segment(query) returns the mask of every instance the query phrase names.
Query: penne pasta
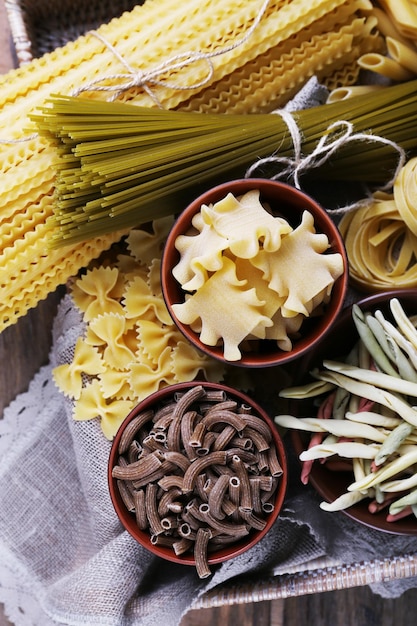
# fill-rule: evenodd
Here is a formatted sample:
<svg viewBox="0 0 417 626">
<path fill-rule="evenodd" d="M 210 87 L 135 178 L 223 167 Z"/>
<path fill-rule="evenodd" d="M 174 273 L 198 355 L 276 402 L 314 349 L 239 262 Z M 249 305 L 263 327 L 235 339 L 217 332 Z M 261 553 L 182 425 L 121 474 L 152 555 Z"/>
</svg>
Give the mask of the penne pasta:
<svg viewBox="0 0 417 626">
<path fill-rule="evenodd" d="M 208 544 L 211 537 L 211 533 L 209 529 L 203 528 L 199 528 L 196 535 L 195 545 L 194 549 L 194 553 L 197 575 L 202 579 L 206 578 L 211 575 L 211 570 L 208 564 Z"/>
<path fill-rule="evenodd" d="M 415 75 L 417 74 L 417 52 L 415 46 L 413 49 L 412 44 L 408 45 L 391 37 L 387 37 L 386 41 L 387 43 L 387 49 L 388 53 L 393 59 L 407 70 L 411 72 Z"/>
<path fill-rule="evenodd" d="M 358 60 L 358 65 L 364 70 L 375 72 L 389 79 L 399 82 L 407 81 L 412 79 L 414 75 L 412 71 L 409 70 L 393 59 L 378 53 L 372 52 L 362 55 Z"/>
<path fill-rule="evenodd" d="M 331 91 L 327 99 L 327 103 L 332 103 L 351 98 L 360 95 L 383 89 L 382 85 L 351 85 L 349 86 L 336 88 Z"/>
</svg>

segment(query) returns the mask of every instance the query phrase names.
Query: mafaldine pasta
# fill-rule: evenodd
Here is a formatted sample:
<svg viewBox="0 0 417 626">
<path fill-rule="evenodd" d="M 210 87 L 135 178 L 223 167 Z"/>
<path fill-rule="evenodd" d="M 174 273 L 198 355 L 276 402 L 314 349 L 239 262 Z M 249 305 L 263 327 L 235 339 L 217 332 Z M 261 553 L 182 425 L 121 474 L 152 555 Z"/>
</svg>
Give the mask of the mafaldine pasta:
<svg viewBox="0 0 417 626">
<path fill-rule="evenodd" d="M 200 213 L 192 222 L 196 230 L 177 238 L 176 245 L 180 253 L 180 259 L 172 272 L 180 284 L 183 276 L 184 302 L 174 304 L 172 308 L 177 319 L 199 333 L 201 342 L 210 346 L 222 345 L 226 361 L 238 361 L 242 355 L 242 342 L 252 339 L 274 339 L 282 350 L 291 350 L 291 339 L 300 328 L 303 321 L 328 300 L 335 281 L 343 272 L 343 260 L 340 254 L 324 254 L 330 246 L 326 234 L 316 233 L 313 216 L 307 211 L 303 212 L 301 223 L 294 229 L 284 218 L 272 216 L 261 203 L 258 190 L 254 189 L 237 198 L 230 193 L 212 206 L 202 205 Z M 198 246 L 202 231 L 205 232 L 204 241 L 216 241 L 215 247 L 211 250 Z M 195 261 L 206 270 L 197 272 L 191 260 L 198 249 L 204 251 Z M 306 266 L 309 268 L 308 277 L 304 279 Z M 206 235 L 209 230 L 216 231 L 213 236 Z M 197 288 L 190 290 L 187 286 L 196 284 Z"/>
<path fill-rule="evenodd" d="M 236 106 L 242 113 L 269 112 L 288 99 L 314 74 L 324 81 L 329 73 L 338 80 L 355 79 L 351 71 L 343 72 L 344 59 L 350 65 L 363 51 L 363 43 L 369 40 L 368 18 L 363 15 L 373 7 L 368 0 L 244 0 L 189 0 L 185 3 L 174 3 L 170 0 L 148 0 L 122 16 L 37 59 L 0 77 L 0 269 L 2 276 L 0 287 L 0 332 L 11 324 L 122 237 L 126 230 L 99 237 L 91 230 L 80 234 L 91 239 L 75 246 L 72 240 L 59 255 L 49 248 L 60 223 L 61 210 L 55 193 L 59 155 L 51 140 L 41 134 L 33 116 L 53 94 L 75 97 L 76 102 L 115 99 L 137 105 L 170 109 L 187 108 L 211 112 L 232 112 Z M 208 91 L 194 107 L 193 101 L 204 90 Z M 286 53 L 294 46 L 292 57 L 286 61 Z M 78 218 L 75 206 L 69 220 Z M 142 71 L 143 85 L 139 79 Z"/>
</svg>

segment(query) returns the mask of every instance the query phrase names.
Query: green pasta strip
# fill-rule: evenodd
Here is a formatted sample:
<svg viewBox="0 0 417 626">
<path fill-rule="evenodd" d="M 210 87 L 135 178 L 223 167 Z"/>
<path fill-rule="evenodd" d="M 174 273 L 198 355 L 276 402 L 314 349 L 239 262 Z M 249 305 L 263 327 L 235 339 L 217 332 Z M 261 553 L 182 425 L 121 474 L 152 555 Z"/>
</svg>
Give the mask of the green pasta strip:
<svg viewBox="0 0 417 626">
<path fill-rule="evenodd" d="M 51 222 L 54 229 L 51 246 L 55 247 L 113 231 L 132 227 L 149 220 L 179 212 L 196 193 L 210 185 L 235 177 L 244 177 L 247 168 L 262 158 L 277 154 L 281 157 L 293 157 L 294 148 L 289 130 L 283 118 L 276 114 L 258 114 L 248 115 L 191 113 L 142 107 L 115 102 L 99 102 L 64 96 L 53 96 L 32 117 L 40 132 L 56 142 L 61 160 L 57 169 L 57 207 Z M 417 138 L 414 130 L 417 123 L 417 80 L 329 104 L 295 112 L 294 117 L 301 132 L 303 156 L 311 154 L 332 123 L 345 121 L 353 124 L 354 132 L 378 136 L 395 143 L 411 155 L 417 153 Z M 360 181 L 375 185 L 384 183 L 392 177 L 398 162 L 398 150 L 381 142 L 363 139 L 347 142 L 313 173 L 316 178 Z M 268 177 L 277 173 L 276 164 L 271 163 L 259 175 Z"/>
</svg>

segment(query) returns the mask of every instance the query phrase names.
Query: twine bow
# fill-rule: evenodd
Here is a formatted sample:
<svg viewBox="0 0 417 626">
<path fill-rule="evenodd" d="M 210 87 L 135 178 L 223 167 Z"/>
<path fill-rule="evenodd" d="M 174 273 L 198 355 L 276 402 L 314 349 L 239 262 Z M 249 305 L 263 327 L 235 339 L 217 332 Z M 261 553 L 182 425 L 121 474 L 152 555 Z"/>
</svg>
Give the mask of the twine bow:
<svg viewBox="0 0 417 626">
<path fill-rule="evenodd" d="M 285 110 L 277 110 L 272 113 L 280 115 L 287 125 L 293 143 L 294 157 L 273 155 L 260 159 L 247 169 L 245 176 L 249 178 L 254 175 L 255 171 L 264 165 L 273 164 L 280 166 L 281 170 L 269 178 L 273 180 L 286 179 L 292 179 L 295 187 L 301 189 L 300 179 L 303 174 L 314 168 L 318 168 L 324 164 L 342 147 L 353 141 L 361 141 L 382 143 L 391 147 L 398 152 L 398 163 L 392 176 L 384 186 L 380 187 L 381 192 L 391 188 L 407 159 L 405 150 L 393 141 L 386 138 L 368 133 L 354 132 L 354 124 L 345 120 L 340 120 L 329 125 L 325 134 L 321 137 L 313 151 L 309 154 L 304 156 L 302 152 L 302 134 L 293 115 Z M 343 213 L 358 208 L 359 202 L 339 209 L 328 210 L 334 214 Z M 360 206 L 369 202 L 371 198 L 360 201 Z"/>
<path fill-rule="evenodd" d="M 117 73 L 95 79 L 73 91 L 72 95 L 77 96 L 86 91 L 93 91 L 114 92 L 109 99 L 111 102 L 115 100 L 124 92 L 133 88 L 142 88 L 159 108 L 163 108 L 161 103 L 150 87 L 161 86 L 175 90 L 191 90 L 201 88 L 210 81 L 214 73 L 214 67 L 209 55 L 199 52 L 186 52 L 178 54 L 163 62 L 150 70 L 144 71 L 134 68 L 117 50 L 114 46 L 95 31 L 89 32 L 99 39 L 119 60 L 126 69 L 128 73 Z M 208 68 L 205 78 L 188 86 L 184 86 L 160 80 L 161 75 L 183 68 L 199 61 L 205 61 Z M 107 84 L 101 84 L 108 81 L 118 81 L 114 85 Z"/>
<path fill-rule="evenodd" d="M 159 108 L 164 108 L 152 88 L 156 86 L 160 86 L 178 91 L 199 89 L 209 84 L 214 74 L 213 58 L 228 53 L 242 45 L 249 39 L 266 12 L 270 0 L 264 0 L 261 7 L 252 24 L 243 37 L 228 46 L 212 52 L 189 51 L 176 54 L 148 71 L 133 67 L 118 51 L 112 44 L 96 31 L 89 31 L 89 33 L 99 39 L 114 55 L 128 72 L 103 76 L 89 82 L 73 91 L 72 95 L 77 96 L 86 91 L 100 91 L 112 93 L 108 101 L 114 101 L 124 92 L 134 88 L 142 88 Z M 190 85 L 184 85 L 173 83 L 163 79 L 164 75 L 189 66 L 200 61 L 206 62 L 207 72 L 203 79 Z M 115 84 L 108 84 L 110 81 L 116 81 Z"/>
</svg>

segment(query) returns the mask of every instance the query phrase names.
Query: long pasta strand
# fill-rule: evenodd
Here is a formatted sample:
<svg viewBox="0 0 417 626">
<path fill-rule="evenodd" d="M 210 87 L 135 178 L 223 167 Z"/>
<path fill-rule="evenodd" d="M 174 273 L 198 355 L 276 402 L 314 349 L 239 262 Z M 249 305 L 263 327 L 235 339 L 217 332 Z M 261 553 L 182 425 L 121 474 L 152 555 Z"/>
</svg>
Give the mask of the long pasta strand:
<svg viewBox="0 0 417 626">
<path fill-rule="evenodd" d="M 97 237 L 92 231 L 89 241 L 68 245 L 56 256 L 49 249 L 49 241 L 54 228 L 53 218 L 59 212 L 55 191 L 56 175 L 60 165 L 60 157 L 55 146 L 47 137 L 38 134 L 29 116 L 53 94 L 68 95 L 79 93 L 79 99 L 103 101 L 115 94 L 121 101 L 153 108 L 157 103 L 168 109 L 178 108 L 212 84 L 218 98 L 227 102 L 229 93 L 222 91 L 221 81 L 278 46 L 286 45 L 300 32 L 326 20 L 327 15 L 350 12 L 356 15 L 372 6 L 368 0 L 286 0 L 272 0 L 266 5 L 260 0 L 192 0 L 174 5 L 168 0 L 148 0 L 132 11 L 100 27 L 95 35 L 90 33 L 62 47 L 0 77 L 0 174 L 0 265 L 1 277 L 0 332 L 16 320 L 119 238 L 124 230 Z M 100 88 L 118 88 L 120 84 L 139 76 L 134 72 L 147 72 L 170 60 L 171 66 L 156 76 L 156 84 L 139 85 L 109 93 Z M 310 74 L 323 67 L 323 50 L 318 47 L 316 62 L 311 61 Z M 265 109 L 272 90 L 276 89 L 276 80 L 261 90 Z M 211 60 L 188 60 L 189 52 L 209 54 Z M 247 113 L 259 105 L 248 104 Z"/>
</svg>

